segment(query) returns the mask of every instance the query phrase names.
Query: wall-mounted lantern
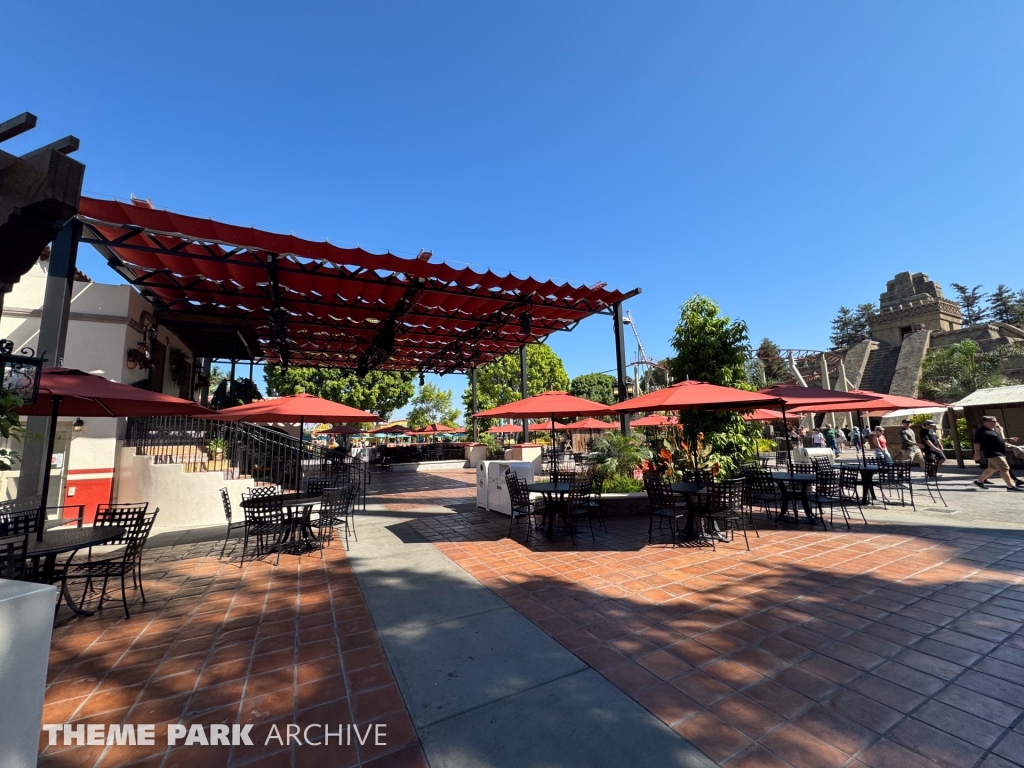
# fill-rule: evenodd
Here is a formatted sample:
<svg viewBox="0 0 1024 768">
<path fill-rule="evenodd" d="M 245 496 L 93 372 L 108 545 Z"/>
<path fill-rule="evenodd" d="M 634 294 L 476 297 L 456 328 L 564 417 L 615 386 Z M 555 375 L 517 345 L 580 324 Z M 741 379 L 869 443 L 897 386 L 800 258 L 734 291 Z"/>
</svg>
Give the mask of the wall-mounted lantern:
<svg viewBox="0 0 1024 768">
<path fill-rule="evenodd" d="M 13 342 L 6 340 L 0 340 L 0 362 L 2 362 L 2 388 L 6 391 L 16 395 L 22 399 L 25 404 L 35 404 L 38 395 L 40 375 L 44 359 L 35 356 L 35 351 L 28 347 L 22 348 L 18 354 L 13 354 Z"/>
</svg>

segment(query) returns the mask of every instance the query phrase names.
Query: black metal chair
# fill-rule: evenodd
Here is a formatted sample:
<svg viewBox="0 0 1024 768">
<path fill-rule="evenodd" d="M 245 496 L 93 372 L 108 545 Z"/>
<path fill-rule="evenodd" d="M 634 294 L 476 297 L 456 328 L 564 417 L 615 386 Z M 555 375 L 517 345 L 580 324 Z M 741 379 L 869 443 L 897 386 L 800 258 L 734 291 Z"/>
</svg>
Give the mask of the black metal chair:
<svg viewBox="0 0 1024 768">
<path fill-rule="evenodd" d="M 746 481 L 744 488 L 745 499 L 747 504 L 748 518 L 753 526 L 753 509 L 755 504 L 765 513 L 766 519 L 770 522 L 777 519 L 781 505 L 781 497 L 776 483 L 767 470 L 754 466 L 742 468 L 743 477 Z"/>
<path fill-rule="evenodd" d="M 933 458 L 926 454 L 926 460 L 924 472 L 921 481 L 928 492 L 933 503 L 935 499 L 934 493 L 938 493 L 940 499 L 944 506 L 948 507 L 942 495 L 939 483 L 939 464 Z"/>
<path fill-rule="evenodd" d="M 46 526 L 46 530 L 72 525 L 77 528 L 82 528 L 84 522 L 85 504 L 77 505 L 63 505 L 46 508 L 47 515 Z M 76 513 L 72 516 L 67 518 L 65 510 L 76 510 Z M 50 516 L 51 511 L 56 511 L 56 515 L 52 520 Z"/>
<path fill-rule="evenodd" d="M 308 495 L 322 495 L 325 489 L 332 487 L 338 482 L 333 478 L 324 478 L 309 478 L 306 482 L 306 491 Z"/>
<path fill-rule="evenodd" d="M 777 450 L 775 453 L 775 467 L 778 468 L 783 469 L 787 468 L 789 460 L 789 453 L 784 450 Z"/>
<path fill-rule="evenodd" d="M 744 494 L 745 478 L 715 482 L 707 487 L 704 502 L 700 509 L 700 516 L 708 522 L 703 528 L 709 533 L 713 548 L 716 549 L 717 531 L 728 533 L 730 540 L 734 540 L 734 533 L 737 527 L 743 532 L 747 551 L 750 549 L 744 516 Z M 753 526 L 754 534 L 759 537 L 756 526 Z"/>
<path fill-rule="evenodd" d="M 247 491 L 243 493 L 243 498 L 248 499 L 257 499 L 280 495 L 281 491 L 279 486 L 274 484 L 259 486 L 253 486 Z"/>
<path fill-rule="evenodd" d="M 310 520 L 310 527 L 316 529 L 321 552 L 321 558 L 323 558 L 323 547 L 332 541 L 335 531 L 340 527 L 344 529 L 345 535 L 345 547 L 348 548 L 348 521 L 357 491 L 357 486 L 350 485 L 340 487 L 326 488 L 322 493 L 318 517 Z"/>
<path fill-rule="evenodd" d="M 592 482 L 588 479 L 570 481 L 566 505 L 564 513 L 569 526 L 571 540 L 575 545 L 575 534 L 578 521 L 582 516 L 588 519 L 593 540 L 594 536 L 590 500 Z"/>
<path fill-rule="evenodd" d="M 142 602 L 146 602 L 142 577 L 142 552 L 160 508 L 148 514 L 142 505 L 131 507 L 125 506 L 118 508 L 104 510 L 103 525 L 119 525 L 125 527 L 125 534 L 110 544 L 124 544 L 123 549 L 109 554 L 95 555 L 91 554 L 86 561 L 71 564 L 65 576 L 67 580 L 82 579 L 86 581 L 85 594 L 92 592 L 94 583 L 102 578 L 98 609 L 102 609 L 109 581 L 113 578 L 120 580 L 123 606 L 126 618 L 130 618 L 126 584 L 126 577 L 131 575 L 134 587 L 138 589 Z M 96 525 L 100 524 L 99 514 Z"/>
<path fill-rule="evenodd" d="M 851 502 L 856 505 L 865 525 L 867 525 L 867 521 L 863 511 L 862 494 L 859 482 L 859 473 L 855 468 L 843 466 L 839 472 L 839 481 L 841 497 L 841 505 L 849 529 L 849 515 L 847 511 L 847 505 Z"/>
<path fill-rule="evenodd" d="M 846 511 L 843 505 L 842 488 L 840 481 L 840 474 L 833 469 L 817 471 L 813 492 L 811 496 L 817 506 L 819 518 L 826 529 L 824 518 L 824 504 L 828 504 L 830 508 L 830 524 L 834 525 L 834 510 L 836 502 L 840 504 L 842 514 L 846 519 Z M 849 523 L 847 519 L 847 527 Z"/>
<path fill-rule="evenodd" d="M 587 477 L 591 484 L 591 488 L 588 503 L 591 515 L 596 517 L 603 530 L 607 533 L 607 528 L 604 520 L 602 507 L 603 479 L 598 475 L 591 474 Z"/>
<path fill-rule="evenodd" d="M 656 516 L 659 520 L 659 530 L 665 520 L 669 521 L 673 547 L 677 546 L 679 542 L 678 519 L 687 515 L 687 504 L 676 499 L 670 485 L 658 476 L 651 473 L 645 473 L 643 480 L 644 488 L 648 495 L 650 519 L 649 526 L 649 545 L 653 541 L 653 522 Z"/>
<path fill-rule="evenodd" d="M 815 469 L 813 463 L 804 463 L 790 462 L 788 465 L 788 469 L 791 474 L 815 474 Z"/>
<path fill-rule="evenodd" d="M 813 468 L 814 473 L 825 472 L 833 471 L 833 464 L 827 458 L 821 457 L 811 457 L 811 465 Z"/>
<path fill-rule="evenodd" d="M 220 493 L 227 526 L 224 543 L 219 557 L 223 557 L 226 550 L 226 546 L 233 530 L 243 530 L 245 526 L 245 520 L 233 521 L 233 514 L 232 505 L 227 487 L 220 489 Z"/>
<path fill-rule="evenodd" d="M 19 505 L 16 500 L 0 505 L 0 578 L 11 580 L 26 580 L 29 576 L 27 554 L 29 535 L 37 533 L 37 517 L 39 502 L 38 496 L 32 505 L 23 503 Z"/>
<path fill-rule="evenodd" d="M 531 501 L 526 481 L 521 479 L 512 470 L 506 470 L 505 479 L 510 498 L 510 507 L 511 511 L 508 536 L 512 538 L 512 527 L 521 517 L 525 516 L 527 525 L 526 538 L 528 544 L 531 530 L 534 526 L 532 520 L 533 516 L 544 513 L 544 506 L 539 502 Z"/>
<path fill-rule="evenodd" d="M 909 493 L 911 506 L 916 510 L 916 505 L 913 495 L 913 486 L 911 480 L 911 462 L 895 462 L 891 464 L 880 464 L 877 476 L 877 486 L 881 488 L 884 505 L 895 504 L 906 505 L 906 497 Z"/>
<path fill-rule="evenodd" d="M 283 509 L 280 498 L 255 497 L 249 499 L 245 509 L 245 524 L 241 565 L 244 565 L 249 546 L 250 539 L 255 539 L 255 553 L 253 559 L 264 555 L 277 548 L 277 560 L 275 564 L 279 561 L 280 553 L 278 545 L 285 531 L 285 522 Z"/>
</svg>

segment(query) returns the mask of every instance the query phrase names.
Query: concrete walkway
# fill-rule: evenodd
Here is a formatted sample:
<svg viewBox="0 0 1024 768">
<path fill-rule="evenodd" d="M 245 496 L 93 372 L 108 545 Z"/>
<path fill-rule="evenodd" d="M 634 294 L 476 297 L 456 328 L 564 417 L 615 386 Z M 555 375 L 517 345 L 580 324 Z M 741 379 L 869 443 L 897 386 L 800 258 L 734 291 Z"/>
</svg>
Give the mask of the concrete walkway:
<svg viewBox="0 0 1024 768">
<path fill-rule="evenodd" d="M 406 522 L 417 517 L 453 514 L 443 506 L 395 513 L 373 504 L 357 520 L 359 541 L 352 540 L 349 559 L 431 768 L 470 768 L 548 766 L 591 768 L 697 766 L 710 768 L 714 763 L 423 539 Z"/>
</svg>

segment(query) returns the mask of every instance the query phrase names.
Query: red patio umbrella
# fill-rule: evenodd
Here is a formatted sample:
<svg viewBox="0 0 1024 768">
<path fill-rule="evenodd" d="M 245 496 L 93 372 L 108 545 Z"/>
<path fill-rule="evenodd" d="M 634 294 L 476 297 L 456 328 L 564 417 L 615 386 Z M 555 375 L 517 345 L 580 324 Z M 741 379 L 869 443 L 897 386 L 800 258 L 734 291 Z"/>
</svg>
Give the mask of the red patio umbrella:
<svg viewBox="0 0 1024 768">
<path fill-rule="evenodd" d="M 697 410 L 715 411 L 726 410 L 749 410 L 759 407 L 778 405 L 783 402 L 780 398 L 753 392 L 696 381 L 684 381 L 656 391 L 627 400 L 611 407 L 617 412 L 631 413 L 636 412 Z"/>
<path fill-rule="evenodd" d="M 567 424 L 563 428 L 568 431 L 594 431 L 614 429 L 618 428 L 616 424 L 599 420 L 591 417 L 589 417 L 579 421 Z"/>
<path fill-rule="evenodd" d="M 192 415 L 203 417 L 213 417 L 214 413 L 191 401 L 115 382 L 76 369 L 50 368 L 41 371 L 39 393 L 35 403 L 18 409 L 18 415 L 31 416 L 35 415 L 50 416 L 46 458 L 44 466 L 41 501 L 37 521 L 37 540 L 42 541 L 44 537 L 47 499 L 50 475 L 48 468 L 52 460 L 58 416 L 97 417 Z"/>
<path fill-rule="evenodd" d="M 607 405 L 573 396 L 563 391 L 548 391 L 537 395 L 473 414 L 477 418 L 501 417 L 506 418 L 543 418 L 549 416 L 553 423 L 556 416 L 571 416 L 578 417 L 615 415 Z"/>
<path fill-rule="evenodd" d="M 749 421 L 761 421 L 784 420 L 785 418 L 781 412 L 769 409 L 763 409 L 759 408 L 743 416 L 744 420 Z"/>
<path fill-rule="evenodd" d="M 813 410 L 818 411 L 841 410 L 857 410 L 873 399 L 868 396 L 847 392 L 789 385 L 778 385 L 760 390 L 760 393 L 781 398 L 783 402 L 781 410 L 784 419 L 787 407 L 795 411 L 809 412 Z M 787 454 L 791 454 L 791 448 L 790 439 L 786 438 Z"/>
<path fill-rule="evenodd" d="M 296 490 L 301 490 L 302 460 L 302 452 L 304 425 L 307 421 L 339 423 L 353 423 L 383 421 L 377 415 L 305 393 L 298 393 L 293 395 L 267 399 L 216 411 L 216 418 L 233 422 L 268 423 L 300 423 L 296 479 Z"/>
<path fill-rule="evenodd" d="M 394 434 L 395 435 L 408 435 L 411 431 L 404 427 L 398 424 L 394 424 L 369 431 L 367 434 L 375 436 L 380 435 Z"/>
<path fill-rule="evenodd" d="M 674 425 L 678 425 L 678 419 L 673 416 L 666 417 L 665 415 L 655 413 L 635 420 L 630 421 L 631 426 L 642 427 L 660 427 Z"/>
<path fill-rule="evenodd" d="M 542 422 L 530 424 L 530 428 L 537 431 L 551 431 L 553 423 L 555 430 L 562 430 L 566 429 L 567 425 L 549 419 L 549 420 Z"/>
<path fill-rule="evenodd" d="M 422 429 L 410 431 L 409 434 L 414 435 L 424 435 L 435 434 L 454 433 L 459 431 L 459 430 L 440 423 L 435 423 L 422 428 Z"/>
<path fill-rule="evenodd" d="M 522 431 L 522 426 L 511 424 L 506 425 L 492 426 L 485 431 L 491 434 L 513 434 Z"/>
</svg>

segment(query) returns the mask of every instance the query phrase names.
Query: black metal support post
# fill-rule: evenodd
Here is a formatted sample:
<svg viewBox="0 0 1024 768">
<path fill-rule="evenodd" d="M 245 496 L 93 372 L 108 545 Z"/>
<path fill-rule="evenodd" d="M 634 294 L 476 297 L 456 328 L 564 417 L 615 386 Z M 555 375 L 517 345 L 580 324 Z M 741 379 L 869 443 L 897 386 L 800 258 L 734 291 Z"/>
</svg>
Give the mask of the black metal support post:
<svg viewBox="0 0 1024 768">
<path fill-rule="evenodd" d="M 521 385 L 522 400 L 528 397 L 527 354 L 527 348 L 525 343 L 520 349 Z M 523 443 L 529 442 L 529 420 L 525 417 L 522 421 L 523 435 Z"/>
<path fill-rule="evenodd" d="M 46 522 L 46 512 L 50 478 L 50 459 L 53 455 L 55 443 L 55 436 L 59 411 L 62 396 L 53 396 L 51 413 L 49 420 L 46 454 L 46 466 L 42 478 L 42 485 L 40 503 L 37 518 L 37 541 L 43 541 Z"/>
<path fill-rule="evenodd" d="M 476 413 L 478 409 L 477 384 L 477 372 L 476 367 L 471 369 L 471 409 L 472 413 Z M 473 442 L 479 442 L 479 426 L 477 418 L 472 417 L 472 436 Z"/>
<path fill-rule="evenodd" d="M 58 367 L 63 365 L 67 332 L 77 258 L 78 242 L 81 235 L 81 223 L 75 218 L 65 223 L 51 247 L 40 325 L 37 350 L 39 356 L 45 358 L 44 368 Z M 48 479 L 49 471 L 48 459 L 44 454 L 44 441 L 38 438 L 26 438 L 17 490 L 18 498 L 34 496 L 39 492 L 42 483 Z M 56 425 L 48 423 L 51 418 L 42 416 L 29 416 L 26 425 L 26 435 L 47 435 Z"/>
<path fill-rule="evenodd" d="M 622 402 L 628 399 L 627 384 L 626 346 L 625 341 L 622 306 L 620 302 L 613 305 L 613 319 L 615 343 L 618 392 L 618 401 Z M 622 434 L 626 435 L 630 434 L 630 416 L 624 413 L 620 415 L 620 426 Z"/>
</svg>

